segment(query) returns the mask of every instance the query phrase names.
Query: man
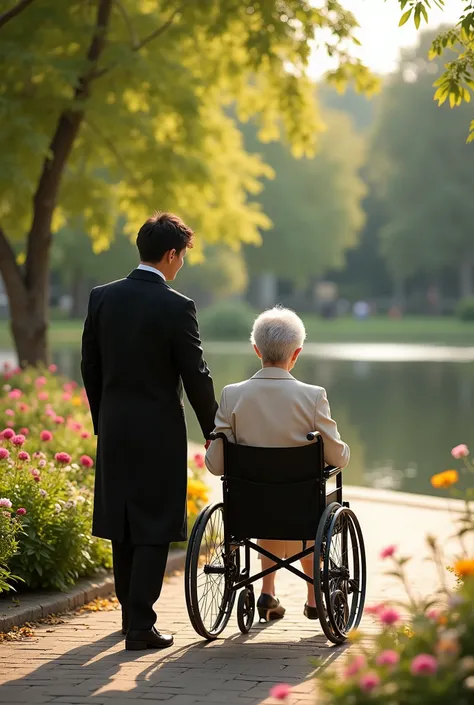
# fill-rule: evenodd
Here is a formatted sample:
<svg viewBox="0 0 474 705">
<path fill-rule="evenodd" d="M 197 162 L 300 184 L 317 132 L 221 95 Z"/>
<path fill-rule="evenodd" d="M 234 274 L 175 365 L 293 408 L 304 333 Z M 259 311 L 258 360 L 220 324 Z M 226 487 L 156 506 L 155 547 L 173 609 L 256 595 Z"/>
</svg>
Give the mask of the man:
<svg viewBox="0 0 474 705">
<path fill-rule="evenodd" d="M 153 606 L 161 592 L 170 542 L 185 540 L 187 535 L 186 499 L 187 483 L 187 440 L 182 389 L 183 385 L 206 438 L 212 430 L 217 407 L 211 375 L 203 358 L 194 302 L 170 288 L 165 280 L 174 280 L 183 263 L 187 248 L 192 247 L 193 232 L 176 215 L 159 213 L 149 219 L 138 232 L 137 242 L 141 263 L 127 278 L 94 289 L 91 293 L 82 342 L 82 375 L 89 401 L 95 432 L 98 437 L 93 530 L 95 536 L 112 540 L 116 594 L 122 607 L 123 631 L 126 635 L 126 648 L 132 650 L 172 646 L 173 638 L 155 630 L 156 615 Z"/>
</svg>

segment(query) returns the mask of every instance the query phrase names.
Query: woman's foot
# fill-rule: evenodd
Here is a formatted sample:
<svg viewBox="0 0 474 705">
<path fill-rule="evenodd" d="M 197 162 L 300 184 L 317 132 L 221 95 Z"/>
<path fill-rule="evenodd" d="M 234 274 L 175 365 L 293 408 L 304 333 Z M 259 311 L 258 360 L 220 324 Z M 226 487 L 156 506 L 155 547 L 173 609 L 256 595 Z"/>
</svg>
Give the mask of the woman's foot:
<svg viewBox="0 0 474 705">
<path fill-rule="evenodd" d="M 268 594 L 262 593 L 257 601 L 257 605 L 260 621 L 266 621 L 266 622 L 282 618 L 286 611 L 278 599 Z"/>
<path fill-rule="evenodd" d="M 311 606 L 306 603 L 304 609 L 304 616 L 311 620 L 317 620 L 319 619 L 317 607 L 315 606 Z"/>
</svg>

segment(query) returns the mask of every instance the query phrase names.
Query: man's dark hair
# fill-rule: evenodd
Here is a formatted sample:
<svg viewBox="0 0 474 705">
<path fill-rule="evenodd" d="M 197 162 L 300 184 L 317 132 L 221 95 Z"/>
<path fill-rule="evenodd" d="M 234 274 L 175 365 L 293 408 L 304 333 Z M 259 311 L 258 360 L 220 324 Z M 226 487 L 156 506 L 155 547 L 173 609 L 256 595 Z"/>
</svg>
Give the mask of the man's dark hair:
<svg viewBox="0 0 474 705">
<path fill-rule="evenodd" d="M 157 262 L 161 261 L 166 252 L 174 249 L 178 253 L 184 249 L 192 247 L 193 231 L 176 215 L 169 213 L 157 212 L 145 222 L 143 226 L 139 230 L 136 242 L 140 255 L 141 261 L 146 262 Z"/>
</svg>

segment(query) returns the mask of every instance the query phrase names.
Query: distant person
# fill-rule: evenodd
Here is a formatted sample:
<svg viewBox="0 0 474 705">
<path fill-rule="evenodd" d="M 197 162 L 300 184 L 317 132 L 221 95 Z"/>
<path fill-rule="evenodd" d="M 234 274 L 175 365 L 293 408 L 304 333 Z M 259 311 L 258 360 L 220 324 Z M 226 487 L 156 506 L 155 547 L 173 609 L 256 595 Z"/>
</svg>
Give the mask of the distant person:
<svg viewBox="0 0 474 705">
<path fill-rule="evenodd" d="M 353 307 L 353 314 L 356 319 L 360 320 L 364 320 L 368 318 L 370 314 L 370 305 L 364 300 L 360 300 L 355 303 Z"/>
<path fill-rule="evenodd" d="M 203 357 L 194 302 L 170 288 L 166 281 L 173 281 L 182 266 L 187 249 L 192 247 L 193 233 L 178 216 L 159 212 L 145 222 L 138 233 L 137 242 L 141 263 L 124 279 L 95 288 L 91 293 L 82 344 L 82 374 L 89 401 L 95 432 L 98 437 L 93 526 L 93 535 L 112 540 L 116 594 L 122 607 L 123 631 L 126 635 L 126 649 L 134 650 L 172 646 L 173 638 L 155 630 L 156 615 L 153 606 L 160 596 L 170 543 L 186 540 L 187 530 L 187 442 L 182 385 L 196 414 L 205 438 L 212 432 L 217 408 L 212 379 Z"/>
<path fill-rule="evenodd" d="M 336 423 L 332 418 L 325 388 L 302 383 L 290 374 L 302 350 L 306 334 L 303 322 L 292 310 L 276 307 L 261 314 L 254 323 L 251 338 L 257 356 L 261 359 L 262 367 L 251 379 L 227 386 L 223 390 L 217 415 L 215 433 L 225 433 L 230 442 L 257 447 L 287 447 L 308 445 L 307 434 L 310 430 L 319 431 L 323 437 L 325 458 L 328 464 L 343 468 L 349 463 L 350 449 L 341 439 Z M 268 620 L 284 617 L 285 610 L 275 595 L 275 572 L 262 578 L 262 591 L 257 604 L 261 618 Z M 298 542 L 261 539 L 258 543 L 266 550 L 281 558 L 285 558 L 302 550 L 302 546 Z M 223 442 L 219 439 L 211 443 L 206 455 L 206 465 L 213 475 L 222 475 L 224 471 Z M 318 619 L 313 585 L 308 584 L 308 595 L 303 614 L 309 619 Z M 313 574 L 313 555 L 300 560 L 304 571 L 310 578 Z M 262 571 L 274 565 L 272 560 L 262 555 Z"/>
</svg>

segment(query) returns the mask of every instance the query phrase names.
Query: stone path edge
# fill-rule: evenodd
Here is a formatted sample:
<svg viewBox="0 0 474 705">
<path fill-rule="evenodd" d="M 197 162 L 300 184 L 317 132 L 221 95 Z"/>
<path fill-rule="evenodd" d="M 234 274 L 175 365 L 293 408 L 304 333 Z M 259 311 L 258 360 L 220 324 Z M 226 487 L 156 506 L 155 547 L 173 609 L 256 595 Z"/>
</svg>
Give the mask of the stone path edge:
<svg viewBox="0 0 474 705">
<path fill-rule="evenodd" d="M 79 580 L 73 588 L 66 592 L 56 592 L 48 591 L 34 592 L 18 596 L 19 603 L 16 607 L 10 597 L 16 598 L 16 593 L 10 593 L 0 600 L 0 632 L 8 632 L 15 626 L 19 627 L 28 622 L 34 622 L 50 615 L 64 613 L 82 606 L 99 597 L 106 597 L 114 592 L 114 580 L 111 572 L 105 572 L 102 576 Z M 166 575 L 171 575 L 176 571 L 180 571 L 184 569 L 186 550 L 172 550 L 167 561 Z"/>
</svg>

